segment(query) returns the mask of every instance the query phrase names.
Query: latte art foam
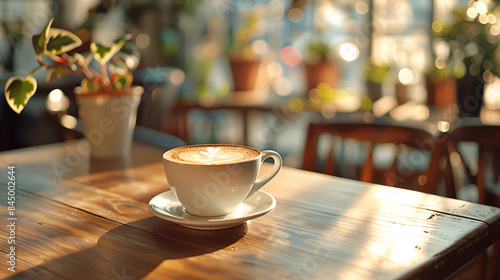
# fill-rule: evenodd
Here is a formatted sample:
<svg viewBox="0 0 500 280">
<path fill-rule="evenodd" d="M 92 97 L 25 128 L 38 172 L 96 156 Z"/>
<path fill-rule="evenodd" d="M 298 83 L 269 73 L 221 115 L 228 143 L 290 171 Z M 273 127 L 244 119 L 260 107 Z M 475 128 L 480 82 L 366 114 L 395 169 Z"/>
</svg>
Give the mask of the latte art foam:
<svg viewBox="0 0 500 280">
<path fill-rule="evenodd" d="M 248 147 L 236 146 L 224 146 L 194 146 L 178 148 L 170 151 L 166 154 L 168 158 L 174 161 L 185 163 L 200 164 L 205 164 L 209 165 L 214 164 L 225 164 L 243 161 L 255 158 L 261 153 L 256 150 Z"/>
</svg>

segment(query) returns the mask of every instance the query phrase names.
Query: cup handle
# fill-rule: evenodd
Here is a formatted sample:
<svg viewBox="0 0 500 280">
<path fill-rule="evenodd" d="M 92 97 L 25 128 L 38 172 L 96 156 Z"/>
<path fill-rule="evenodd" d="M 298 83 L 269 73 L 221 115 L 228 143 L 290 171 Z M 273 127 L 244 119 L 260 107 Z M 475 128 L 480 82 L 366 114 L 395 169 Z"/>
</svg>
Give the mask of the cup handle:
<svg viewBox="0 0 500 280">
<path fill-rule="evenodd" d="M 270 157 L 274 158 L 274 165 L 272 169 L 266 174 L 262 177 L 258 179 L 257 179 L 249 193 L 245 199 L 249 198 L 251 196 L 261 188 L 275 176 L 280 170 L 282 166 L 282 158 L 277 152 L 269 150 L 266 150 L 262 152 L 261 163 L 266 159 Z"/>
</svg>

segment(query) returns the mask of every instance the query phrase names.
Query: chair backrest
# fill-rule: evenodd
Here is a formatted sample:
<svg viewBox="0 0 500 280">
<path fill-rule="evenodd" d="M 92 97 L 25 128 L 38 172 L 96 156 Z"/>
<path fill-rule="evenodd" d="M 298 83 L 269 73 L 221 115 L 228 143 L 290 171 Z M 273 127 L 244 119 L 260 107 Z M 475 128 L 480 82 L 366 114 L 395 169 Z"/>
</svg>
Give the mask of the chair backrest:
<svg viewBox="0 0 500 280">
<path fill-rule="evenodd" d="M 433 130 L 428 128 L 402 125 L 379 120 L 371 123 L 366 123 L 362 121 L 354 121 L 323 123 L 310 123 L 304 151 L 303 164 L 303 170 L 317 171 L 328 174 L 356 179 L 367 182 L 371 182 L 400 187 L 432 193 L 437 193 L 437 185 L 439 170 L 439 159 L 442 154 L 444 141 L 437 141 L 439 135 L 437 129 Z M 354 176 L 342 174 L 343 159 L 360 156 L 362 164 L 358 163 L 355 168 L 349 167 L 348 170 L 356 169 Z M 375 164 L 376 155 L 389 158 L 390 164 L 385 164 L 386 168 L 382 169 Z M 349 148 L 345 144 L 353 140 L 360 144 Z M 319 143 L 325 139 L 323 135 L 327 136 L 327 144 Z M 383 148 L 378 148 L 379 153 L 374 153 L 380 145 Z M 387 154 L 392 150 L 392 158 Z"/>
<path fill-rule="evenodd" d="M 500 207 L 500 125 L 486 125 L 478 118 L 463 118 L 458 121 L 453 130 L 449 132 L 447 145 L 448 153 L 448 164 L 446 165 L 449 170 L 444 173 L 452 178 L 445 179 L 450 188 L 456 189 L 458 198 L 489 205 Z M 486 274 L 485 279 L 500 279 L 500 273 L 498 267 L 500 260 L 500 240 L 493 247 L 479 270 Z M 470 196 L 473 192 L 477 197 Z"/>
<path fill-rule="evenodd" d="M 461 119 L 453 130 L 449 132 L 448 139 L 448 153 L 450 157 L 452 169 L 452 179 L 447 181 L 453 184 L 452 188 L 458 188 L 454 179 L 458 178 L 457 166 L 462 166 L 466 176 L 459 179 L 467 181 L 467 180 L 477 188 L 477 202 L 484 204 L 488 204 L 500 207 L 500 198 L 498 195 L 500 189 L 494 190 L 495 187 L 500 188 L 500 125 L 487 125 L 482 123 L 479 118 L 470 118 L 468 119 Z M 493 188 L 487 189 L 487 183 L 490 183 Z M 463 144 L 461 147 L 458 145 Z"/>
</svg>

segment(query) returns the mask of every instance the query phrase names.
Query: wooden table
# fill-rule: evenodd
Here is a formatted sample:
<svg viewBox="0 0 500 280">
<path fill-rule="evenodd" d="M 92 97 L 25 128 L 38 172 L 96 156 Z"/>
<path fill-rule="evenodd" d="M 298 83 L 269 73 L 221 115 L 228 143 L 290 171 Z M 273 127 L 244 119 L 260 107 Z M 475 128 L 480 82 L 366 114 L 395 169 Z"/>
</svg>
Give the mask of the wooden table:
<svg viewBox="0 0 500 280">
<path fill-rule="evenodd" d="M 2 261 L 0 277 L 19 279 L 311 279 L 440 279 L 450 274 L 500 238 L 500 209 L 421 193 L 333 177 L 285 167 L 264 189 L 277 199 L 277 207 L 268 214 L 232 228 L 213 231 L 204 231 L 189 229 L 153 216 L 148 209 L 148 201 L 157 194 L 168 190 L 161 163 L 163 149 L 135 142 L 130 159 L 110 161 L 92 161 L 84 153 L 81 139 L 62 143 L 0 153 L 1 190 L 0 195 L 3 223 L 14 227 L 0 226 Z M 12 250 L 15 254 L 15 272 L 8 271 L 12 265 L 7 262 Z M 7 200 L 15 196 L 15 210 L 9 215 Z M 8 192 L 9 182 L 15 182 L 15 195 Z M 11 165 L 15 171 L 14 178 L 8 178 Z M 7 244 L 14 238 L 16 244 Z"/>
</svg>

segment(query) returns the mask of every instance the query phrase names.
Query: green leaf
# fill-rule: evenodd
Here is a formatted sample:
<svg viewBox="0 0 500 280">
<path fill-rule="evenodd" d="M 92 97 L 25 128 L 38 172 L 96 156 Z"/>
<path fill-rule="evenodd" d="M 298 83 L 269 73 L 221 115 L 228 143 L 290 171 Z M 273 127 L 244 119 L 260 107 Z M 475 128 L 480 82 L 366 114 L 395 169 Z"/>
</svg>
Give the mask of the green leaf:
<svg viewBox="0 0 500 280">
<path fill-rule="evenodd" d="M 90 47 L 91 50 L 94 55 L 94 59 L 100 63 L 102 65 L 106 64 L 112 57 L 115 53 L 116 52 L 112 52 L 113 48 L 109 46 L 106 46 L 93 42 Z"/>
<path fill-rule="evenodd" d="M 94 59 L 96 60 L 102 65 L 106 64 L 111 58 L 111 57 L 115 54 L 110 52 L 114 49 L 113 48 L 109 46 L 105 46 L 98 43 L 92 42 L 94 43 L 90 44 L 90 49 L 94 55 Z"/>
<path fill-rule="evenodd" d="M 130 87 L 133 81 L 133 77 L 132 73 L 128 72 L 124 75 L 114 75 L 112 80 L 113 88 L 117 89 L 121 89 L 128 88 Z"/>
<path fill-rule="evenodd" d="M 84 78 L 81 83 L 81 88 L 82 88 L 84 92 L 93 92 L 98 90 L 99 88 L 99 86 L 95 83 L 88 79 Z"/>
<path fill-rule="evenodd" d="M 114 45 L 119 47 L 120 49 L 122 45 L 123 46 L 124 43 L 132 38 L 132 35 L 130 34 L 123 34 L 118 37 L 118 38 L 113 41 Z"/>
<path fill-rule="evenodd" d="M 51 82 L 73 71 L 65 67 L 53 67 L 52 69 L 51 67 L 47 74 L 46 80 L 47 82 Z"/>
<path fill-rule="evenodd" d="M 45 51 L 47 43 L 47 39 L 49 34 L 49 32 L 51 25 L 54 20 L 54 18 L 52 18 L 40 34 L 38 35 L 33 36 L 32 41 L 33 39 L 33 44 L 37 55 L 43 54 Z"/>
<path fill-rule="evenodd" d="M 45 53 L 47 55 L 59 55 L 66 52 L 70 51 L 82 45 L 82 42 L 80 38 L 71 32 L 61 29 L 53 28 L 49 30 L 46 48 Z"/>
<path fill-rule="evenodd" d="M 19 77 L 13 77 L 8 80 L 5 87 L 5 94 L 6 100 L 9 105 L 15 112 L 19 114 L 24 108 L 30 98 L 32 97 L 36 90 L 37 86 L 36 80 L 33 77 L 29 76 L 25 78 Z"/>
<path fill-rule="evenodd" d="M 100 63 L 101 65 L 105 65 L 122 47 L 124 43 L 132 37 L 130 34 L 126 34 L 122 35 L 113 42 L 113 45 L 109 46 L 108 46 L 93 42 L 90 47 L 90 48 L 94 55 L 94 59 Z"/>
<path fill-rule="evenodd" d="M 121 77 L 120 77 L 116 80 L 114 84 L 113 83 L 114 88 L 119 89 L 123 89 L 127 85 L 127 81 L 125 77 L 123 76 Z"/>
</svg>

